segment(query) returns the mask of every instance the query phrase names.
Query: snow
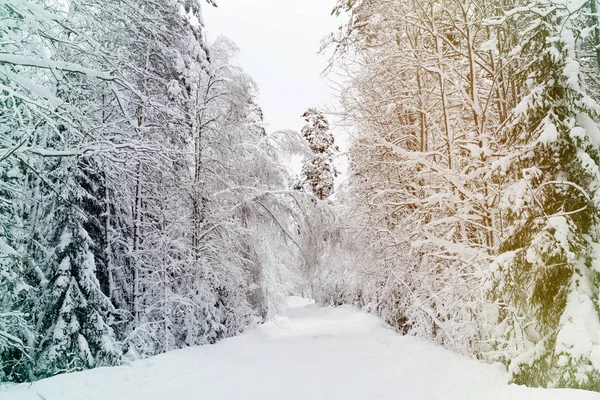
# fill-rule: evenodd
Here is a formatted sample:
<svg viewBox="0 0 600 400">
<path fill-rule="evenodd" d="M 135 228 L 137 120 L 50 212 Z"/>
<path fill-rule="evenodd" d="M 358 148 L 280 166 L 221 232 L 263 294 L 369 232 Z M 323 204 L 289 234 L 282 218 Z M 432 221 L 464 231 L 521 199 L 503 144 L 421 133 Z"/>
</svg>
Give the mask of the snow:
<svg viewBox="0 0 600 400">
<path fill-rule="evenodd" d="M 577 157 L 581 162 L 581 166 L 591 174 L 595 177 L 600 177 L 600 170 L 598 166 L 590 155 L 584 150 L 578 149 L 577 153 Z"/>
<path fill-rule="evenodd" d="M 8 74 L 9 78 L 17 82 L 24 88 L 35 94 L 40 97 L 47 99 L 49 101 L 53 108 L 56 108 L 64 102 L 55 96 L 52 92 L 43 86 L 38 84 L 31 80 L 24 77 L 24 76 L 17 74 Z"/>
<path fill-rule="evenodd" d="M 0 62 L 3 63 L 9 64 L 35 67 L 45 69 L 55 69 L 84 74 L 92 78 L 98 78 L 104 80 L 111 81 L 115 79 L 113 76 L 102 71 L 99 71 L 85 67 L 75 63 L 51 60 L 47 58 L 36 58 L 17 55 L 0 53 Z M 44 97 L 47 91 L 37 93 L 40 97 Z M 28 88 L 33 90 L 33 87 Z"/>
<path fill-rule="evenodd" d="M 17 256 L 18 254 L 16 250 L 15 250 L 9 245 L 0 237 L 0 253 L 7 255 Z"/>
<path fill-rule="evenodd" d="M 492 51 L 497 54 L 498 45 L 498 41 L 494 34 L 492 38 L 485 42 L 480 45 L 480 50 L 485 51 Z"/>
<path fill-rule="evenodd" d="M 568 254 L 570 251 L 569 239 L 571 228 L 568 221 L 566 217 L 559 215 L 555 215 L 548 218 L 548 224 L 555 229 L 554 236 L 557 242 L 564 250 Z"/>
<path fill-rule="evenodd" d="M 31 384 L 13 385 L 0 390 L 2 400 L 93 400 L 97 399 L 126 400 L 157 400 L 162 399 L 193 400 L 252 400 L 287 399 L 336 400 L 396 399 L 493 400 L 508 399 L 515 400 L 600 399 L 600 394 L 586 391 L 533 389 L 507 384 L 508 376 L 501 366 L 486 364 L 458 355 L 415 338 L 400 336 L 387 327 L 376 317 L 347 306 L 336 308 L 320 308 L 307 299 L 292 297 L 283 315 L 243 335 L 222 341 L 215 345 L 184 349 L 134 362 L 127 366 L 103 368 L 55 377 Z"/>
<path fill-rule="evenodd" d="M 576 127 L 571 128 L 570 133 L 570 137 L 573 138 L 577 138 L 583 140 L 586 136 L 586 131 L 584 128 L 576 126 Z"/>
<path fill-rule="evenodd" d="M 587 113 L 581 113 L 576 116 L 577 123 L 581 125 L 582 128 L 586 131 L 589 136 L 590 140 L 593 145 L 600 145 L 600 130 L 595 122 L 591 119 Z"/>
<path fill-rule="evenodd" d="M 579 62 L 571 58 L 567 58 L 563 72 L 567 79 L 567 84 L 569 88 L 573 90 L 578 92 L 580 91 L 579 78 L 579 66 L 580 68 Z"/>
<path fill-rule="evenodd" d="M 542 122 L 543 127 L 537 142 L 540 142 L 546 144 L 554 142 L 558 139 L 558 131 L 555 125 L 550 120 L 547 116 Z"/>
<path fill-rule="evenodd" d="M 58 251 L 64 251 L 71 242 L 72 240 L 71 232 L 68 230 L 64 230 L 62 234 L 61 235 L 59 243 L 57 247 Z M 64 268 L 68 270 L 68 267 Z"/>
<path fill-rule="evenodd" d="M 561 323 L 562 327 L 557 335 L 556 342 L 556 354 L 568 354 L 572 359 L 584 358 L 589 359 L 595 368 L 600 368 L 600 322 L 598 318 L 593 299 L 594 292 L 590 278 L 590 273 L 585 266 L 583 260 L 579 266 L 579 272 L 575 274 L 571 284 L 572 288 L 567 298 L 567 302 L 565 310 L 561 318 Z"/>
</svg>

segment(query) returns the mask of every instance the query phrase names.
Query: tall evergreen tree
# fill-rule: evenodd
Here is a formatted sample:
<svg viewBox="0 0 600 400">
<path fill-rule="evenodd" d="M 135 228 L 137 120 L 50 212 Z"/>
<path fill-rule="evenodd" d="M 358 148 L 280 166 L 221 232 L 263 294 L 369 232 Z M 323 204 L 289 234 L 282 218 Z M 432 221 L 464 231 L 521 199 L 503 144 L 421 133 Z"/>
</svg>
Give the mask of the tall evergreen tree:
<svg viewBox="0 0 600 400">
<path fill-rule="evenodd" d="M 522 45 L 516 54 L 524 67 L 519 77 L 524 87 L 522 100 L 516 107 L 507 131 L 507 138 L 512 150 L 502 163 L 515 180 L 504 192 L 504 203 L 511 227 L 500 248 L 494 267 L 495 286 L 492 292 L 501 305 L 500 322 L 502 327 L 499 345 L 505 352 L 510 369 L 517 383 L 544 386 L 576 387 L 600 390 L 600 368 L 594 355 L 600 350 L 600 339 L 597 335 L 600 325 L 597 303 L 598 262 L 596 249 L 599 238 L 600 176 L 600 106 L 594 99 L 580 70 L 582 37 L 578 34 L 582 24 L 587 19 L 585 7 L 576 6 L 568 1 L 540 0 L 509 13 L 509 18 L 519 18 L 529 24 Z"/>
<path fill-rule="evenodd" d="M 52 163 L 52 173 L 48 182 L 54 186 L 44 194 L 53 200 L 46 202 L 40 214 L 39 237 L 50 251 L 44 260 L 37 260 L 44 275 L 39 291 L 39 300 L 36 307 L 37 326 L 40 331 L 40 342 L 37 347 L 36 376 L 42 377 L 100 366 L 117 365 L 122 361 L 121 347 L 113 330 L 109 325 L 114 308 L 110 300 L 102 290 L 98 277 L 99 268 L 104 262 L 99 256 L 98 217 L 97 200 L 94 195 L 97 183 L 94 179 L 97 173 L 88 162 L 70 158 L 62 158 Z"/>
<path fill-rule="evenodd" d="M 299 184 L 312 193 L 321 200 L 328 198 L 333 192 L 335 178 L 338 174 L 333 162 L 334 153 L 339 150 L 334 141 L 334 137 L 330 130 L 328 122 L 323 113 L 314 108 L 309 108 L 302 116 L 307 123 L 303 128 L 301 132 L 304 138 L 308 143 L 310 152 L 303 164 L 302 173 L 302 182 Z"/>
</svg>

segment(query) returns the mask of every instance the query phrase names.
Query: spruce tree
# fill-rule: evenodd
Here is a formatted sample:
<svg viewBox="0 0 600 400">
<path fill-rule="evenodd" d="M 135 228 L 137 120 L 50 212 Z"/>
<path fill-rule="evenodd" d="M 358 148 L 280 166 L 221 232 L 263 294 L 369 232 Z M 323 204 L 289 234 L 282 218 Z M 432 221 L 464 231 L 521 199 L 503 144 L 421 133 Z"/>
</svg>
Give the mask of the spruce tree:
<svg viewBox="0 0 600 400">
<path fill-rule="evenodd" d="M 71 158 L 60 158 L 47 168 L 52 170 L 50 182 L 53 186 L 46 195 L 51 199 L 45 206 L 39 236 L 49 250 L 45 262 L 39 260 L 45 279 L 41 283 L 36 317 L 40 335 L 36 368 L 37 377 L 51 376 L 60 373 L 76 371 L 99 366 L 116 365 L 122 361 L 121 349 L 112 328 L 109 324 L 114 310 L 112 303 L 102 290 L 98 277 L 98 268 L 102 262 L 98 255 L 97 242 L 98 238 L 94 237 L 96 212 L 91 206 L 95 203 L 93 171 L 87 161 Z"/>
<path fill-rule="evenodd" d="M 600 390 L 600 365 L 596 365 L 594 356 L 600 349 L 600 338 L 596 337 L 600 326 L 597 305 L 597 248 L 600 198 L 600 130 L 597 123 L 600 119 L 600 107 L 588 92 L 583 76 L 580 72 L 580 38 L 577 27 L 586 19 L 583 7 L 572 11 L 570 3 L 543 0 L 512 13 L 528 23 L 517 55 L 523 67 L 521 81 L 524 87 L 522 99 L 514 111 L 514 116 L 507 133 L 507 143 L 514 148 L 506 163 L 508 174 L 516 180 L 504 193 L 504 203 L 511 228 L 500 247 L 493 269 L 494 283 L 492 295 L 501 304 L 499 348 L 503 350 L 516 383 L 538 386 L 576 387 Z"/>
<path fill-rule="evenodd" d="M 302 116 L 308 124 L 304 126 L 301 132 L 304 138 L 308 143 L 310 149 L 310 153 L 304 161 L 302 171 L 302 183 L 298 186 L 303 186 L 306 190 L 312 192 L 315 196 L 321 200 L 328 198 L 333 192 L 334 180 L 339 175 L 333 164 L 334 153 L 340 149 L 334 144 L 334 137 L 330 130 L 328 122 L 323 113 L 314 108 L 309 108 Z"/>
</svg>

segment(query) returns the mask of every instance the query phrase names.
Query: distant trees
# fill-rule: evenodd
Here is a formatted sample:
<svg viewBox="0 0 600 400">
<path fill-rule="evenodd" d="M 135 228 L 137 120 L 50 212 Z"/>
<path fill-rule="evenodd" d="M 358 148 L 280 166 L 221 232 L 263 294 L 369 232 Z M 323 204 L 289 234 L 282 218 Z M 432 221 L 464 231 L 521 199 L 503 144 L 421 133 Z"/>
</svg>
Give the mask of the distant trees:
<svg viewBox="0 0 600 400">
<path fill-rule="evenodd" d="M 333 193 L 334 181 L 338 174 L 333 162 L 335 152 L 340 150 L 334 143 L 334 137 L 329 127 L 329 124 L 323 113 L 314 108 L 309 108 L 302 116 L 307 123 L 303 128 L 301 132 L 303 137 L 307 141 L 310 151 L 303 163 L 301 181 L 298 187 L 304 187 L 322 201 L 327 198 Z"/>
</svg>

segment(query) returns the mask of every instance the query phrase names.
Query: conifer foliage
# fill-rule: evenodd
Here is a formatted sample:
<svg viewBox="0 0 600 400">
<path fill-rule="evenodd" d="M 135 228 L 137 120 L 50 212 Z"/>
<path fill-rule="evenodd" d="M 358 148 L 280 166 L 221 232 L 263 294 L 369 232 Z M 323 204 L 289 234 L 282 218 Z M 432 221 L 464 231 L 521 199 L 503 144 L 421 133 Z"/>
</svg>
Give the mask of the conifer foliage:
<svg viewBox="0 0 600 400">
<path fill-rule="evenodd" d="M 334 181 L 338 174 L 333 163 L 334 153 L 340 149 L 334 144 L 334 137 L 330 129 L 329 124 L 323 113 L 314 108 L 309 108 L 302 116 L 307 123 L 301 131 L 302 135 L 307 142 L 310 149 L 310 153 L 304 161 L 302 169 L 302 181 L 299 186 L 304 188 L 316 197 L 321 200 L 328 198 L 333 192 Z"/>
<path fill-rule="evenodd" d="M 594 331 L 600 327 L 600 317 L 596 306 L 598 273 L 594 266 L 597 262 L 599 188 L 600 180 L 600 137 L 596 122 L 600 120 L 600 108 L 589 88 L 578 56 L 585 51 L 578 33 L 589 9 L 583 4 L 539 1 L 535 3 L 535 11 L 515 10 L 515 14 L 530 24 L 519 57 L 529 60 L 521 72 L 525 87 L 521 101 L 516 107 L 507 132 L 511 142 L 509 155 L 503 168 L 516 179 L 505 190 L 503 204 L 511 227 L 499 248 L 499 254 L 494 264 L 495 293 L 501 304 L 501 320 L 506 326 L 499 343 L 505 343 L 512 354 L 510 368 L 519 383 L 590 388 L 600 388 L 600 365 L 594 365 L 594 355 L 600 343 Z"/>
</svg>

